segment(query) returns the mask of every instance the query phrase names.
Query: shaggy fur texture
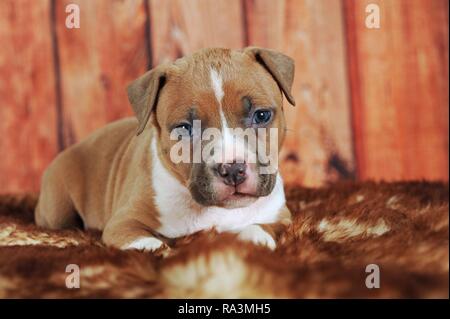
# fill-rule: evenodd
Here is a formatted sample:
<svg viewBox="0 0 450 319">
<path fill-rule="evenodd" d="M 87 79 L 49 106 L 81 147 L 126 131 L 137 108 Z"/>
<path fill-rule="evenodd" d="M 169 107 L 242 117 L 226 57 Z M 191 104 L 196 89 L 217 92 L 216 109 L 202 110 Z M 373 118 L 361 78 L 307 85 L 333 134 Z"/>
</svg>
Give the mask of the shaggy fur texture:
<svg viewBox="0 0 450 319">
<path fill-rule="evenodd" d="M 36 196 L 0 196 L 0 298 L 18 297 L 59 298 L 84 297 L 128 298 L 143 297 L 208 298 L 275 297 L 279 298 L 354 297 L 379 297 L 448 298 L 449 234 L 448 222 L 449 208 L 448 204 L 449 190 L 447 184 L 418 182 L 414 183 L 377 184 L 373 183 L 335 185 L 329 188 L 313 189 L 287 187 L 287 203 L 293 214 L 293 224 L 283 235 L 277 250 L 272 252 L 267 249 L 238 241 L 231 235 L 207 232 L 180 239 L 154 254 L 135 251 L 122 251 L 106 247 L 100 242 L 98 233 L 73 230 L 53 231 L 37 228 L 32 221 L 32 212 L 36 202 Z M 365 285 L 365 266 L 374 263 L 381 268 L 381 289 L 368 289 Z M 79 264 L 81 272 L 81 289 L 67 289 L 65 285 L 67 264 Z"/>
</svg>

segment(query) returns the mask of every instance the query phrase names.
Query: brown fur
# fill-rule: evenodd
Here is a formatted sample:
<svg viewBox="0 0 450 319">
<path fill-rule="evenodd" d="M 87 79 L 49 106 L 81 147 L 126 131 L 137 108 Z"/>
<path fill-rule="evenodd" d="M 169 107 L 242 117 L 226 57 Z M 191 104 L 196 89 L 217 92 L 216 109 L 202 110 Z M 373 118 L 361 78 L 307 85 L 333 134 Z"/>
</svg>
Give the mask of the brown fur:
<svg viewBox="0 0 450 319">
<path fill-rule="evenodd" d="M 199 176 L 205 179 L 209 174 L 191 174 L 193 164 L 175 164 L 169 159 L 170 149 L 175 142 L 170 139 L 170 132 L 173 125 L 186 118 L 192 106 L 196 106 L 196 116 L 208 127 L 220 128 L 220 118 L 218 104 L 210 84 L 210 66 L 220 67 L 226 92 L 222 107 L 227 118 L 234 127 L 245 127 L 241 120 L 244 109 L 244 98 L 249 98 L 258 105 L 275 107 L 277 111 L 270 126 L 280 128 L 279 141 L 280 149 L 284 136 L 284 119 L 282 109 L 282 91 L 293 102 L 290 92 L 294 72 L 292 59 L 274 51 L 256 48 L 249 48 L 242 51 L 233 51 L 225 49 L 206 49 L 172 63 L 159 66 L 143 75 L 128 87 L 129 98 L 138 119 L 126 119 L 108 125 L 91 134 L 88 138 L 62 152 L 47 169 L 43 177 L 41 191 L 35 218 L 38 225 L 54 229 L 70 228 L 79 225 L 81 219 L 85 228 L 102 230 L 104 243 L 117 247 L 123 247 L 142 237 L 160 236 L 156 233 L 159 222 L 159 213 L 153 201 L 151 168 L 152 164 L 150 147 L 152 138 L 156 138 L 159 155 L 165 167 L 185 186 L 197 185 Z M 274 175 L 269 182 L 261 178 L 258 196 L 264 196 L 271 192 L 274 184 Z M 204 201 L 209 205 L 217 203 Z M 146 125 L 150 118 L 151 125 Z"/>
<path fill-rule="evenodd" d="M 384 183 L 345 184 L 319 189 L 287 187 L 287 202 L 293 214 L 293 223 L 281 233 L 280 244 L 274 252 L 239 241 L 231 234 L 200 233 L 170 242 L 170 249 L 162 249 L 155 254 L 133 251 L 123 251 L 103 246 L 99 233 L 70 230 L 49 230 L 36 227 L 32 222 L 36 196 L 0 196 L 0 298 L 99 298 L 137 298 L 234 297 L 321 298 L 352 297 L 375 298 L 448 298 L 449 236 L 448 220 L 449 214 L 449 184 L 417 182 L 388 184 Z M 72 262 L 81 266 L 81 289 L 67 289 L 65 285 L 65 266 Z M 381 289 L 367 289 L 364 283 L 366 278 L 365 267 L 371 263 L 379 264 L 381 274 Z"/>
<path fill-rule="evenodd" d="M 42 191 L 36 211 L 36 220 L 39 225 L 55 229 L 73 227 L 77 212 L 81 216 L 86 228 L 104 230 L 103 239 L 109 244 L 119 247 L 141 236 L 150 236 L 152 229 L 158 228 L 159 222 L 155 214 L 145 214 L 141 213 L 156 211 L 151 200 L 141 200 L 145 198 L 152 198 L 151 175 L 151 165 L 148 154 L 151 134 L 141 135 L 138 141 L 135 137 L 137 123 L 136 119 L 127 119 L 109 125 L 90 136 L 82 143 L 74 145 L 60 154 L 44 174 L 42 185 Z"/>
<path fill-rule="evenodd" d="M 210 85 L 210 67 L 215 66 L 219 68 L 224 79 L 224 98 L 222 102 L 222 106 L 230 127 L 245 127 L 242 121 L 244 110 L 243 97 L 251 96 L 253 104 L 260 106 L 275 106 L 279 110 L 271 126 L 280 128 L 279 141 L 279 149 L 281 149 L 285 134 L 285 121 L 282 109 L 282 95 L 277 83 L 261 64 L 256 61 L 251 50 L 245 54 L 241 52 L 223 49 L 206 49 L 162 67 L 166 78 L 166 82 L 160 93 L 159 100 L 160 105 L 153 120 L 154 126 L 158 128 L 158 132 L 163 163 L 178 179 L 183 184 L 188 186 L 192 165 L 183 163 L 179 164 L 172 163 L 167 156 L 171 148 L 177 141 L 170 141 L 170 132 L 169 128 L 185 119 L 192 106 L 196 106 L 196 119 L 201 120 L 204 127 L 217 128 L 221 127 L 218 102 Z"/>
</svg>

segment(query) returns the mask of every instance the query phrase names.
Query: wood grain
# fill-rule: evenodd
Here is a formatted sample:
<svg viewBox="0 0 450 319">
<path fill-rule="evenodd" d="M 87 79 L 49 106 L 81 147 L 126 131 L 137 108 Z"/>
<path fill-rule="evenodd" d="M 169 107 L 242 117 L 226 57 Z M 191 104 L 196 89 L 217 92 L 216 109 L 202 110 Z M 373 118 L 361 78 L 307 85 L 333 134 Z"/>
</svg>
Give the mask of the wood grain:
<svg viewBox="0 0 450 319">
<path fill-rule="evenodd" d="M 148 64 L 148 48 L 146 24 L 147 20 L 146 9 L 144 1 L 127 0 L 119 1 L 99 0 L 95 1 L 83 0 L 74 1 L 56 1 L 56 18 L 57 44 L 59 49 L 62 97 L 64 147 L 78 141 L 96 129 L 107 123 L 125 116 L 132 115 L 132 111 L 126 96 L 126 86 L 129 82 L 145 72 Z M 66 15 L 65 8 L 68 3 L 74 3 L 79 5 L 81 14 L 80 29 L 68 29 L 65 25 Z"/>
<path fill-rule="evenodd" d="M 29 1 L 4 0 L 0 2 L 0 133 L 0 193 L 11 192 L 38 191 L 40 184 L 40 177 L 44 169 L 58 151 L 57 136 L 54 69 L 50 28 L 50 0 L 35 1 L 31 7 Z"/>
<path fill-rule="evenodd" d="M 284 105 L 289 130 L 281 159 L 282 172 L 286 182 L 317 186 L 340 179 L 358 177 L 362 179 L 448 179 L 449 124 L 448 55 L 448 0 L 245 0 L 54 0 L 2 0 L 0 4 L 0 96 L 0 192 L 38 191 L 42 172 L 58 151 L 78 141 L 106 123 L 132 114 L 126 95 L 126 85 L 150 67 L 185 55 L 204 47 L 221 47 L 240 48 L 251 44 L 279 50 L 296 59 L 296 71 L 293 91 L 298 106 Z M 365 6 L 371 2 L 381 7 L 381 29 L 368 29 L 365 25 Z M 66 29 L 66 4 L 77 3 L 81 10 L 81 29 Z"/>
<path fill-rule="evenodd" d="M 448 2 L 444 0 L 424 1 L 420 0 L 378 1 L 352 1 L 345 1 L 350 76 L 352 91 L 353 122 L 355 134 L 355 146 L 358 165 L 358 175 L 363 179 L 383 179 L 390 180 L 413 179 L 441 179 L 448 180 L 448 107 L 449 100 L 448 83 Z M 365 8 L 368 3 L 377 3 L 381 10 L 381 29 L 369 29 L 365 27 Z"/>
<path fill-rule="evenodd" d="M 152 60 L 154 66 L 167 61 L 171 61 L 177 58 L 205 47 L 216 47 L 239 48 L 245 45 L 245 30 L 243 24 L 242 2 L 239 0 L 197 0 L 186 1 L 182 0 L 168 0 L 164 1 L 154 0 L 149 0 L 151 31 Z"/>
<path fill-rule="evenodd" d="M 296 69 L 293 92 L 298 106 L 292 107 L 286 103 L 285 108 L 288 129 L 286 143 L 280 159 L 284 180 L 311 186 L 316 186 L 339 179 L 353 177 L 354 167 L 351 127 L 351 119 L 346 66 L 344 23 L 341 2 L 324 0 L 316 1 L 295 1 L 245 0 L 249 44 L 277 49 L 294 58 L 296 62 Z"/>
</svg>

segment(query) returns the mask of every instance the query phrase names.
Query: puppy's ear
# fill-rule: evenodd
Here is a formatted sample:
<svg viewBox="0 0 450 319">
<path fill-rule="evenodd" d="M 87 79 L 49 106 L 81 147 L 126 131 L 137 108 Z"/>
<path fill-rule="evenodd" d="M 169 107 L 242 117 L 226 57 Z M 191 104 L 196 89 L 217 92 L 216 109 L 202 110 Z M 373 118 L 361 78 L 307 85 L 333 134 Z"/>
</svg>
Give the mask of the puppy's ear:
<svg viewBox="0 0 450 319">
<path fill-rule="evenodd" d="M 129 101 L 138 120 L 139 125 L 138 126 L 137 135 L 139 135 L 144 129 L 149 119 L 152 112 L 155 108 L 157 103 L 159 93 L 163 86 L 166 80 L 165 66 L 159 66 L 149 71 L 128 85 L 127 89 Z"/>
<path fill-rule="evenodd" d="M 258 62 L 263 65 L 276 81 L 291 105 L 295 105 L 295 101 L 293 96 L 291 92 L 294 76 L 295 67 L 295 63 L 293 59 L 279 52 L 272 50 L 263 48 L 255 47 L 248 47 L 244 49 L 244 52 L 253 56 L 256 60 Z"/>
</svg>

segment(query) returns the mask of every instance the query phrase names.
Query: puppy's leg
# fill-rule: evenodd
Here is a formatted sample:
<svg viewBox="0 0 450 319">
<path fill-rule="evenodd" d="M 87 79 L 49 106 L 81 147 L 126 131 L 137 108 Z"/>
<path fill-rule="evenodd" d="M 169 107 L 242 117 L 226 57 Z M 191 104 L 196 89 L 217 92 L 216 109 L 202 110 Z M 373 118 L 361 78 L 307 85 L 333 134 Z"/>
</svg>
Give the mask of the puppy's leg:
<svg viewBox="0 0 450 319">
<path fill-rule="evenodd" d="M 111 246 L 124 250 L 130 249 L 134 249 L 146 251 L 154 251 L 163 246 L 164 244 L 162 241 L 152 235 L 151 231 L 146 225 L 135 219 L 131 218 L 113 217 L 107 224 L 103 232 L 102 239 L 105 244 Z"/>
<path fill-rule="evenodd" d="M 276 249 L 276 241 L 280 235 L 286 228 L 291 222 L 291 214 L 288 208 L 285 205 L 282 210 L 278 213 L 279 221 L 271 224 L 251 225 L 241 230 L 238 234 L 239 238 L 245 241 L 250 241 L 258 245 L 266 246 L 272 250 Z"/>
<path fill-rule="evenodd" d="M 259 225 L 250 225 L 238 232 L 238 238 L 244 241 L 249 241 L 257 245 L 266 246 L 272 250 L 276 249 L 276 243 L 274 237 L 273 237 Z"/>
<path fill-rule="evenodd" d="M 58 175 L 58 168 L 53 166 L 46 171 L 42 179 L 41 190 L 37 206 L 35 210 L 35 221 L 38 226 L 54 229 L 73 228 L 82 226 L 82 220 L 76 212 L 69 194 L 66 189 L 64 183 Z"/>
</svg>

